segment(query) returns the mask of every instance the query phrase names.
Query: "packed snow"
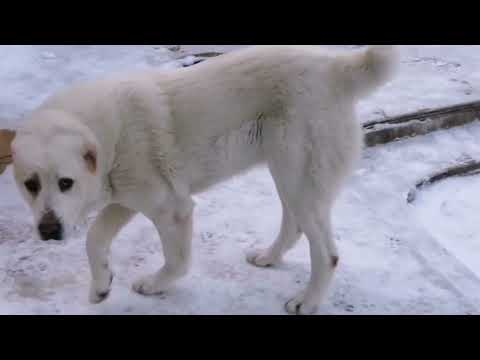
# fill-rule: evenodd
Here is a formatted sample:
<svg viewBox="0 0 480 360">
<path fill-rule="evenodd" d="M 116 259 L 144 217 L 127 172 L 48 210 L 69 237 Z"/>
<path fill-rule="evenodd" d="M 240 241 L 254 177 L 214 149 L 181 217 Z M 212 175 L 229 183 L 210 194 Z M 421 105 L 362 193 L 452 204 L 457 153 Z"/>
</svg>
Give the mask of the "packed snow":
<svg viewBox="0 0 480 360">
<path fill-rule="evenodd" d="M 258 168 L 197 196 L 194 238 L 194 260 L 190 275 L 163 296 L 144 298 L 132 292 L 129 287 L 138 276 L 157 270 L 163 262 L 161 244 L 155 230 L 148 220 L 140 216 L 125 228 L 114 242 L 111 259 L 115 275 L 111 297 L 104 303 L 96 306 L 88 304 L 89 272 L 83 234 L 58 244 L 33 241 L 31 216 L 16 190 L 10 169 L 0 177 L 0 314 L 283 314 L 283 303 L 306 285 L 309 275 L 308 245 L 305 240 L 287 256 L 283 264 L 275 269 L 257 269 L 246 263 L 244 255 L 249 249 L 268 246 L 279 231 L 281 208 L 272 181 L 266 169 Z M 477 176 L 449 179 L 421 191 L 414 204 L 406 204 L 407 193 L 418 180 L 467 156 L 480 160 L 480 122 L 475 122 L 466 126 L 365 150 L 361 163 L 336 204 L 334 215 L 335 236 L 342 256 L 339 270 L 327 301 L 318 314 L 480 314 L 480 230 L 477 226 L 480 207 L 476 197 L 480 182 Z M 179 51 L 172 52 L 160 46 L 0 46 L 0 128 L 19 126 L 23 115 L 53 92 L 73 82 L 113 72 L 150 67 L 173 69 L 186 63 L 179 60 Z M 397 78 L 358 107 L 360 122 L 422 109 L 479 100 L 480 70 L 480 46 L 402 46 L 402 69 Z M 182 46 L 180 53 L 187 55 L 198 51 L 198 47 Z M 216 46 L 206 46 L 199 51 L 211 51 Z"/>
</svg>

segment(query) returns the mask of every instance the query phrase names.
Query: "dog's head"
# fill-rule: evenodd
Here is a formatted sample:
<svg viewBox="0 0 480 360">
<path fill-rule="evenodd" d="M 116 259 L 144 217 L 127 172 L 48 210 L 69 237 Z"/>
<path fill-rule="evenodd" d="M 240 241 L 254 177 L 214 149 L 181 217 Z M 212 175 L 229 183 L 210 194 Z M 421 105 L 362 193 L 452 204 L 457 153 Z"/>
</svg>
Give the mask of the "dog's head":
<svg viewBox="0 0 480 360">
<path fill-rule="evenodd" d="M 16 133 L 11 144 L 11 151 L 15 180 L 22 195 L 32 210 L 39 236 L 44 240 L 61 240 L 68 236 L 68 231 L 75 225 L 85 220 L 89 212 L 95 208 L 100 200 L 104 198 L 104 191 L 103 180 L 99 170 L 98 145 L 95 138 L 89 129 L 74 119 L 72 115 L 55 111 L 43 111 L 36 114 L 29 119 L 24 127 Z"/>
</svg>

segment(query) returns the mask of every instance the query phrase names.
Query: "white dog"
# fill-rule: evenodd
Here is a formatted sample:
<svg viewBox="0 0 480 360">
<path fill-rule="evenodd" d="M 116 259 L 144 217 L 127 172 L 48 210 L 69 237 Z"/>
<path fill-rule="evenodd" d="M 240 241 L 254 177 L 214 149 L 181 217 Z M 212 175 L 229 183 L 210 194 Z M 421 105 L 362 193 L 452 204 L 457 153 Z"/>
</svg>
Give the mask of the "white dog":
<svg viewBox="0 0 480 360">
<path fill-rule="evenodd" d="M 331 229 L 331 209 L 344 180 L 350 175 L 362 149 L 362 132 L 354 113 L 357 100 L 371 93 L 389 79 L 396 63 L 396 49 L 390 46 L 378 46 L 352 51 L 331 50 L 315 46 L 258 46 L 228 54 L 193 67 L 166 72 L 146 71 L 79 85 L 52 97 L 28 117 L 24 127 L 18 131 L 12 145 L 14 172 L 19 189 L 32 209 L 41 239 L 61 240 L 68 232 L 69 227 L 81 221 L 93 210 L 102 210 L 87 236 L 87 249 L 92 275 L 90 302 L 97 303 L 108 297 L 113 276 L 109 266 L 109 250 L 113 239 L 135 214 L 141 213 L 153 221 L 162 239 L 165 263 L 157 273 L 139 279 L 132 287 L 137 293 L 148 295 L 163 292 L 188 271 L 191 257 L 193 195 L 261 163 L 267 164 L 274 179 L 283 207 L 283 218 L 280 233 L 271 247 L 248 255 L 248 262 L 261 267 L 276 265 L 303 234 L 309 239 L 311 258 L 311 279 L 306 290 L 286 303 L 288 313 L 313 314 L 325 295 L 339 260 Z"/>
</svg>

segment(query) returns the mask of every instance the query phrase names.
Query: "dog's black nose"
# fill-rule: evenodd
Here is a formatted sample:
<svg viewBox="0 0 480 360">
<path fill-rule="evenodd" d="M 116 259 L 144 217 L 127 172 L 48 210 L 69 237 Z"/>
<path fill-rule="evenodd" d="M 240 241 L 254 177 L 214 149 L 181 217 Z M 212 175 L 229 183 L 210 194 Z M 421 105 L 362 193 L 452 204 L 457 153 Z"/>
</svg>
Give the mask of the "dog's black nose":
<svg viewBox="0 0 480 360">
<path fill-rule="evenodd" d="M 50 240 L 62 240 L 62 227 L 60 223 L 41 223 L 38 227 L 39 232 L 43 240 L 47 241 Z"/>
<path fill-rule="evenodd" d="M 38 230 L 41 237 L 43 241 L 54 240 L 62 240 L 63 236 L 63 228 L 60 222 L 56 216 L 53 212 L 49 212 L 43 216 L 38 226 Z"/>
</svg>

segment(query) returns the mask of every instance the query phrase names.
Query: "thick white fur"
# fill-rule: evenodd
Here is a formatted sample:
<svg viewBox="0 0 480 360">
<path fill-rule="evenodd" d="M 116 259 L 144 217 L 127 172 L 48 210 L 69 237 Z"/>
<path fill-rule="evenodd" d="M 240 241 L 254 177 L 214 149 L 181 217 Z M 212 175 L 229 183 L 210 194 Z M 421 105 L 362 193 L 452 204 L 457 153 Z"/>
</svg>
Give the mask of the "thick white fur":
<svg viewBox="0 0 480 360">
<path fill-rule="evenodd" d="M 338 260 L 338 254 L 333 240 L 330 220 L 332 205 L 344 181 L 350 174 L 361 152 L 362 132 L 353 112 L 356 101 L 374 91 L 388 80 L 396 63 L 394 47 L 376 46 L 353 52 L 330 50 L 315 46 L 259 46 L 228 54 L 193 67 L 169 72 L 146 71 L 79 85 L 53 97 L 31 115 L 24 128 L 18 132 L 13 146 L 16 181 L 37 219 L 48 209 L 53 209 L 66 224 L 75 224 L 94 209 L 103 209 L 88 234 L 87 249 L 92 273 L 91 302 L 101 302 L 109 293 L 112 277 L 108 260 L 110 245 L 116 234 L 137 212 L 146 215 L 157 227 L 163 244 L 165 264 L 157 273 L 140 279 L 132 285 L 135 291 L 147 295 L 162 292 L 187 273 L 189 267 L 194 202 L 190 196 L 261 163 L 268 164 L 284 208 L 280 234 L 271 247 L 248 255 L 248 261 L 257 266 L 275 265 L 303 234 L 309 239 L 311 258 L 311 280 L 306 290 L 288 302 L 286 308 L 289 313 L 309 314 L 314 312 L 326 293 Z M 35 200 L 25 191 L 23 181 L 35 171 L 42 181 L 42 191 Z M 56 187 L 56 178 L 68 175 L 76 180 L 70 193 L 60 194 Z M 86 149 L 94 149 L 97 156 L 97 169 L 93 173 L 82 159 Z"/>
</svg>

